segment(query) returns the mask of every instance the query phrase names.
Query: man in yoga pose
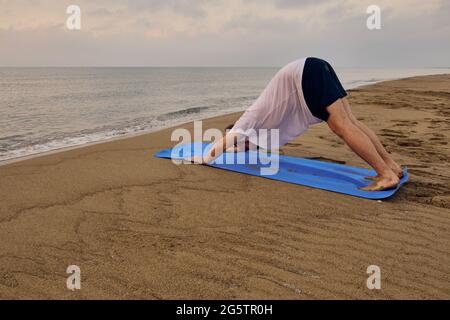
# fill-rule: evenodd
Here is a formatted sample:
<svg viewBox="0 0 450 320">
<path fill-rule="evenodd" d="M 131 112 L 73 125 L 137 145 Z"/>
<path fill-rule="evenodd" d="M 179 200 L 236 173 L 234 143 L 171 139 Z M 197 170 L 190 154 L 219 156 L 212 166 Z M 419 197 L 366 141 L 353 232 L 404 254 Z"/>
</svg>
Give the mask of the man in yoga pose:
<svg viewBox="0 0 450 320">
<path fill-rule="evenodd" d="M 189 160 L 195 163 L 206 164 L 210 163 L 224 152 L 230 149 L 237 149 L 236 140 L 242 139 L 249 136 L 259 129 L 279 129 L 279 146 L 282 146 L 304 133 L 310 126 L 325 121 L 334 133 L 344 140 L 349 147 L 378 173 L 372 184 L 361 190 L 370 191 L 380 191 L 394 188 L 398 185 L 403 174 L 401 167 L 393 160 L 373 131 L 356 119 L 351 110 L 346 93 L 331 65 L 322 59 L 314 58 L 305 58 L 293 62 L 281 69 L 271 81 L 257 100 L 242 116 L 227 133 L 223 138 L 216 142 L 204 157 L 195 157 Z M 249 148 L 248 141 L 245 148 Z"/>
</svg>

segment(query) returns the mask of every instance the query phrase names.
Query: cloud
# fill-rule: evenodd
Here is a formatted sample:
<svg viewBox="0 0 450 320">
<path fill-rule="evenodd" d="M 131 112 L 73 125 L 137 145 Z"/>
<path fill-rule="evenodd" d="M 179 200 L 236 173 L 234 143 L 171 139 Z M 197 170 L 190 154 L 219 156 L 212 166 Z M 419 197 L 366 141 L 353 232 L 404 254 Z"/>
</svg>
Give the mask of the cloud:
<svg viewBox="0 0 450 320">
<path fill-rule="evenodd" d="M 373 2 L 368 0 L 100 0 L 93 1 L 85 0 L 68 1 L 64 0 L 0 0 L 0 42 L 2 46 L 0 65 L 247 65 L 281 65 L 300 56 L 311 55 L 324 57 L 342 66 L 397 66 L 450 65 L 450 33 L 448 18 L 450 14 L 450 3 L 444 0 L 376 0 L 382 9 L 382 30 L 370 32 L 366 27 L 366 8 Z M 69 31 L 65 29 L 66 7 L 75 2 L 82 8 L 82 31 Z"/>
</svg>

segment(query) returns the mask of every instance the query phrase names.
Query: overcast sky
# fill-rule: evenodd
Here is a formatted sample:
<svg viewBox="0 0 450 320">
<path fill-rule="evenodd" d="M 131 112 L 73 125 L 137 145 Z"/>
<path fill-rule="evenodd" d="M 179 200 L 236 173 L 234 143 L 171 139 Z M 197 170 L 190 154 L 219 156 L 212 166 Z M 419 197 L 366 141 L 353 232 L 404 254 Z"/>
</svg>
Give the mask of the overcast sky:
<svg viewBox="0 0 450 320">
<path fill-rule="evenodd" d="M 450 0 L 229 0 L 0 0 L 0 66 L 281 66 L 292 60 L 306 56 L 317 56 L 327 59 L 338 67 L 450 67 Z M 73 3 L 81 8 L 81 31 L 71 31 L 66 28 L 66 8 Z M 382 30 L 368 30 L 366 23 L 368 16 L 365 9 L 374 3 L 382 9 Z"/>
</svg>

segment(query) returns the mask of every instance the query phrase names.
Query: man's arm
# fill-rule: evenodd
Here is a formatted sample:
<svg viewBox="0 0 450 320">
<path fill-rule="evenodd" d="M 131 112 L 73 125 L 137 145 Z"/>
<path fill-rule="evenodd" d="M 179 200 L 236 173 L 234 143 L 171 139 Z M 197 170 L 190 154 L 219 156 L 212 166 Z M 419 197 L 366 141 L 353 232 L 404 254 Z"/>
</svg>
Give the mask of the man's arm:
<svg viewBox="0 0 450 320">
<path fill-rule="evenodd" d="M 237 147 L 240 144 L 236 142 L 238 142 L 241 137 L 242 136 L 236 133 L 228 133 L 214 144 L 213 146 L 205 156 L 204 154 L 203 162 L 207 164 L 211 163 L 212 162 L 219 157 L 227 150 L 231 148 L 235 148 L 237 143 Z"/>
<path fill-rule="evenodd" d="M 235 133 L 228 133 L 223 137 L 214 143 L 214 144 L 207 154 L 204 155 L 203 158 L 196 156 L 190 159 L 185 159 L 191 162 L 199 164 L 207 164 L 211 163 L 220 156 L 227 150 L 231 148 L 235 148 L 236 144 L 235 142 L 242 138 L 242 135 Z M 239 146 L 239 142 L 237 145 Z"/>
</svg>

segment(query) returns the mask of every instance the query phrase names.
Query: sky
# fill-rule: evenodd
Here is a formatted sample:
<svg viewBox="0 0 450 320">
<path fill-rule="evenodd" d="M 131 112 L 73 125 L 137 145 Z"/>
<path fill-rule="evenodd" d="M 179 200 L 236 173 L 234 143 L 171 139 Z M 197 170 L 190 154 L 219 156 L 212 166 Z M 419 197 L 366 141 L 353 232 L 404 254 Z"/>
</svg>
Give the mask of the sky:
<svg viewBox="0 0 450 320">
<path fill-rule="evenodd" d="M 385 67 L 392 68 L 450 67 L 450 0 L 208 0 L 0 0 L 0 66 L 281 66 L 293 60 L 308 56 L 320 57 L 328 60 L 338 67 L 371 68 Z M 65 12 L 69 5 L 77 5 L 81 10 L 81 30 L 68 30 L 66 22 L 70 15 Z M 377 5 L 381 10 L 381 30 L 368 30 L 366 22 L 370 15 L 366 12 L 368 5 Z"/>
</svg>

